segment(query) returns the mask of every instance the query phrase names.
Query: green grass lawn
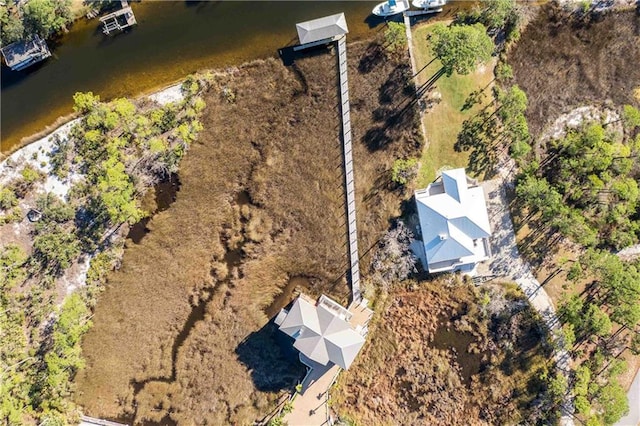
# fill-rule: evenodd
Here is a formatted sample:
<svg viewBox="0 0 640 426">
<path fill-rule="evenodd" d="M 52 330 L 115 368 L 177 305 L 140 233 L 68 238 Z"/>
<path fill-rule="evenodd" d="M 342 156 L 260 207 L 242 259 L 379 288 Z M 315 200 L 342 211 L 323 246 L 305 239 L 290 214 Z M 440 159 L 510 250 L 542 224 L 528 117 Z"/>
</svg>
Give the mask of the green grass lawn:
<svg viewBox="0 0 640 426">
<path fill-rule="evenodd" d="M 453 147 L 464 120 L 472 116 L 482 107 L 477 105 L 467 111 L 460 111 L 470 93 L 481 88 L 486 88 L 483 103 L 487 103 L 491 100 L 490 85 L 493 79 L 494 60 L 493 60 L 470 75 L 462 76 L 454 73 L 451 77 L 443 76 L 435 82 L 435 90 L 441 93 L 441 102 L 425 113 L 423 120 L 427 143 L 420 160 L 421 167 L 418 179 L 418 187 L 424 187 L 435 179 L 437 171 L 443 167 L 467 167 L 468 152 L 456 152 Z M 417 69 L 420 71 L 416 79 L 416 84 L 421 85 L 436 73 L 441 67 L 440 61 L 435 60 L 423 69 L 433 58 L 426 37 L 433 28 L 433 24 L 424 24 L 413 28 L 413 46 Z"/>
</svg>

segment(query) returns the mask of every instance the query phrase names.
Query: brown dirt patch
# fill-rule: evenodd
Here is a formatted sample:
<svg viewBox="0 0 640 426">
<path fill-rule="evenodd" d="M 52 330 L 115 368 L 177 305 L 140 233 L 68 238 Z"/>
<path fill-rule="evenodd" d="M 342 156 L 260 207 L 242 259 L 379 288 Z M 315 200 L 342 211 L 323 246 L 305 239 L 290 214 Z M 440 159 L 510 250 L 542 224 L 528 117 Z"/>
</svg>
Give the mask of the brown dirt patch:
<svg viewBox="0 0 640 426">
<path fill-rule="evenodd" d="M 526 115 L 533 137 L 539 136 L 544 127 L 552 122 L 561 114 L 586 104 L 600 104 L 613 101 L 614 105 L 633 104 L 640 107 L 640 100 L 634 98 L 633 92 L 640 84 L 640 68 L 631 58 L 640 58 L 640 16 L 633 11 L 614 12 L 587 22 L 570 20 L 552 2 L 541 8 L 539 14 L 526 28 L 520 40 L 507 56 L 513 68 L 516 82 L 527 93 L 529 104 Z"/>
<path fill-rule="evenodd" d="M 364 350 L 350 370 L 342 374 L 332 395 L 334 408 L 343 418 L 349 418 L 357 424 L 396 424 L 457 425 L 535 423 L 536 417 L 535 401 L 545 391 L 538 375 L 547 368 L 548 349 L 543 345 L 536 316 L 526 303 L 505 300 L 514 297 L 519 298 L 513 290 L 495 285 L 484 286 L 492 300 L 486 309 L 500 312 L 497 316 L 485 315 L 480 307 L 482 298 L 473 287 L 456 282 L 455 276 L 430 282 L 415 284 L 393 291 L 377 314 Z"/>
<path fill-rule="evenodd" d="M 300 364 L 288 360 L 274 340 L 279 336 L 267 323 L 265 311 L 273 312 L 281 306 L 270 306 L 275 298 L 281 305 L 290 302 L 277 297 L 294 277 L 307 277 L 305 292 L 317 295 L 324 292 L 344 302 L 350 294 L 344 276 L 347 266 L 347 247 L 335 56 L 317 52 L 297 61 L 294 69 L 272 59 L 251 63 L 219 80 L 206 96 L 207 108 L 202 118 L 205 130 L 184 159 L 180 171 L 181 186 L 174 204 L 148 222 L 149 232 L 139 244 L 128 243 L 122 269 L 109 277 L 109 287 L 98 302 L 91 330 L 82 343 L 88 367 L 77 376 L 77 401 L 93 416 L 170 424 L 247 424 L 268 414 L 281 391 L 290 389 L 300 377 Z M 349 45 L 352 118 L 360 245 L 364 253 L 387 230 L 389 218 L 398 213 L 402 194 L 387 189 L 388 171 L 395 157 L 417 153 L 415 110 L 409 107 L 404 115 L 396 114 L 409 102 L 393 61 L 383 59 L 364 74 L 357 70 L 368 44 Z M 392 121 L 374 140 L 367 132 L 383 127 L 372 112 L 380 107 L 380 92 L 385 86 L 385 109 Z M 397 90 L 389 91 L 389 79 Z"/>
</svg>

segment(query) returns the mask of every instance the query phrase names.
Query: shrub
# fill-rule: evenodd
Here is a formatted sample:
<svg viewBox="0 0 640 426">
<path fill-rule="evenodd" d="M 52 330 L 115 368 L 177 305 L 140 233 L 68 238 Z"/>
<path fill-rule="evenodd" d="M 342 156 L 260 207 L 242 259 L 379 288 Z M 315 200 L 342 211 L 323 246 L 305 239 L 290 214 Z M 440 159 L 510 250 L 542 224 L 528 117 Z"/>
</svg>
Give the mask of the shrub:
<svg viewBox="0 0 640 426">
<path fill-rule="evenodd" d="M 384 33 L 384 44 L 386 50 L 392 53 L 398 54 L 407 48 L 407 42 L 405 25 L 401 23 L 392 22 L 388 22 L 387 27 Z"/>
<path fill-rule="evenodd" d="M 412 273 L 416 271 L 416 258 L 410 250 L 410 246 L 413 235 L 410 229 L 405 225 L 403 221 L 398 220 L 393 228 L 387 232 L 379 242 L 373 257 L 371 265 L 373 281 L 384 288 L 386 288 L 395 283 L 405 280 Z"/>
<path fill-rule="evenodd" d="M 395 183 L 401 185 L 405 185 L 415 178 L 418 173 L 418 163 L 417 159 L 396 159 L 392 167 L 391 180 Z"/>
<path fill-rule="evenodd" d="M 25 184 L 30 186 L 37 181 L 42 177 L 41 173 L 36 170 L 30 165 L 25 165 L 21 172 L 20 172 L 22 177 Z"/>
<path fill-rule="evenodd" d="M 17 205 L 18 204 L 18 200 L 15 193 L 11 188 L 6 187 L 1 189 L 0 190 L 0 209 L 7 210 Z"/>
</svg>

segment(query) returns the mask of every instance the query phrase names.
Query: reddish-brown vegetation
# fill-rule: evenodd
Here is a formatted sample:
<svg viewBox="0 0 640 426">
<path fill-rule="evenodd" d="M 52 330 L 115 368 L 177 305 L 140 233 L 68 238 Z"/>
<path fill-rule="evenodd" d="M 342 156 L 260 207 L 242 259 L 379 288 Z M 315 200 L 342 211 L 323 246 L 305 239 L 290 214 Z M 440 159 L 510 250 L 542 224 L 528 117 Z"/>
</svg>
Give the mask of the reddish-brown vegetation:
<svg viewBox="0 0 640 426">
<path fill-rule="evenodd" d="M 479 291 L 458 281 L 457 277 L 450 276 L 439 280 L 408 285 L 391 291 L 374 324 L 364 351 L 350 370 L 343 373 L 332 395 L 334 408 L 342 418 L 351 418 L 357 424 L 391 424 L 458 425 L 534 423 L 546 415 L 540 411 L 546 387 L 539 377 L 548 367 L 549 348 L 546 344 L 536 315 L 516 290 L 488 284 Z"/>
</svg>

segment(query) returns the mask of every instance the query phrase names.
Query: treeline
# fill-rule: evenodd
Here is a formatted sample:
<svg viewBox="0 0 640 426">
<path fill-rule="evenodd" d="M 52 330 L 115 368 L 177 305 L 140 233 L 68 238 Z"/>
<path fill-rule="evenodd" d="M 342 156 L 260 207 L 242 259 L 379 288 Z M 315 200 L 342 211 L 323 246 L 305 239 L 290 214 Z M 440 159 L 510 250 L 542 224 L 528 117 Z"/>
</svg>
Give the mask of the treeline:
<svg viewBox="0 0 640 426">
<path fill-rule="evenodd" d="M 585 284 L 584 294 L 574 294 L 566 299 L 559 307 L 559 315 L 563 323 L 563 331 L 566 347 L 572 354 L 575 359 L 583 360 L 575 370 L 573 381 L 573 389 L 576 411 L 588 425 L 613 424 L 628 412 L 629 407 L 625 391 L 619 383 L 617 377 L 627 370 L 625 360 L 619 356 L 626 350 L 630 350 L 633 355 L 640 355 L 640 335 L 635 330 L 640 320 L 640 271 L 638 262 L 630 263 L 623 262 L 619 257 L 606 251 L 590 249 L 568 268 L 567 276 L 572 286 Z"/>
<path fill-rule="evenodd" d="M 45 39 L 61 31 L 65 31 L 73 19 L 70 7 L 72 0 L 30 0 L 26 2 L 21 2 L 14 6 L 14 1 L 8 1 L 0 3 L 0 44 L 4 46 L 19 40 L 26 39 L 35 35 Z"/>
<path fill-rule="evenodd" d="M 566 136 L 549 142 L 545 155 L 541 160 L 529 159 L 517 180 L 516 192 L 519 199 L 533 214 L 539 214 L 546 224 L 576 242 L 584 246 L 619 249 L 637 243 L 640 226 L 638 215 L 638 151 L 640 147 L 640 135 L 635 134 L 640 123 L 630 119 L 637 113 L 637 109 L 627 105 L 624 120 L 626 137 L 606 129 L 605 125 L 599 122 L 585 123 L 581 128 L 568 130 Z"/>
<path fill-rule="evenodd" d="M 104 103 L 91 93 L 79 93 L 74 96 L 75 110 L 84 115 L 66 139 L 57 139 L 50 160 L 53 172 L 63 179 L 73 177 L 74 184 L 65 201 L 48 192 L 39 196 L 31 192 L 35 182 L 44 177 L 28 168 L 0 192 L 0 212 L 15 209 L 24 197 L 35 202 L 36 221 L 33 227 L 32 251 L 30 255 L 14 243 L 0 249 L 0 329 L 3 335 L 0 350 L 0 369 L 3 373 L 0 389 L 0 420 L 8 424 L 29 424 L 35 422 L 50 425 L 72 424 L 78 420 L 78 412 L 71 399 L 73 377 L 84 364 L 81 354 L 80 339 L 90 326 L 91 310 L 105 282 L 107 272 L 117 266 L 122 248 L 122 239 L 112 238 L 122 224 L 135 222 L 147 214 L 140 206 L 140 199 L 155 183 L 177 170 L 179 161 L 202 128 L 198 118 L 205 105 L 200 94 L 208 85 L 208 79 L 191 77 L 183 85 L 184 100 L 162 106 L 150 101 L 134 103 L 124 98 Z M 57 309 L 59 291 L 59 279 L 83 254 L 92 257 L 85 285 L 67 297 Z"/>
<path fill-rule="evenodd" d="M 640 230 L 639 187 L 640 111 L 629 104 L 621 108 L 619 120 L 611 122 L 589 121 L 576 128 L 567 129 L 564 136 L 542 143 L 533 151 L 523 115 L 526 108 L 526 97 L 515 85 L 508 89 L 497 89 L 496 100 L 501 103 L 495 115 L 486 115 L 482 120 L 472 119 L 465 127 L 471 133 L 460 135 L 477 149 L 478 142 L 473 140 L 474 134 L 487 135 L 486 128 L 494 128 L 493 120 L 497 120 L 505 128 L 505 120 L 512 123 L 517 132 L 505 135 L 505 143 L 519 167 L 515 188 L 516 206 L 520 220 L 547 237 L 537 251 L 548 250 L 549 235 L 561 235 L 578 244 L 581 254 L 577 260 L 559 259 L 559 270 L 568 276 L 564 287 L 567 294 L 559 305 L 558 313 L 563 324 L 564 344 L 576 362 L 572 376 L 556 380 L 551 384 L 559 404 L 569 391 L 575 398 L 576 415 L 587 425 L 612 425 L 629 410 L 625 391 L 618 381 L 618 376 L 627 369 L 621 355 L 626 349 L 639 356 L 640 348 L 637 327 L 640 320 L 640 274 L 637 263 L 623 261 L 612 252 L 637 243 Z M 496 133 L 488 133 L 495 141 Z"/>
</svg>

